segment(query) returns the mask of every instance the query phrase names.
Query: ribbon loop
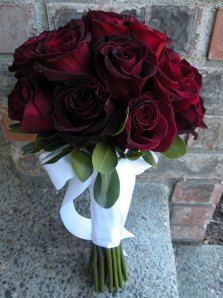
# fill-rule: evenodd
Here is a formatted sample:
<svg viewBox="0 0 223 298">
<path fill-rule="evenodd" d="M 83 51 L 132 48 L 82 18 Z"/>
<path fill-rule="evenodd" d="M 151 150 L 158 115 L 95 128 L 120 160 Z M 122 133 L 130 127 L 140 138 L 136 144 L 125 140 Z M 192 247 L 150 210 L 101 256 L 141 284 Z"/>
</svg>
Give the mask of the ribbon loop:
<svg viewBox="0 0 223 298">
<path fill-rule="evenodd" d="M 40 161 L 47 172 L 56 189 L 58 190 L 64 186 L 66 182 L 70 180 L 60 211 L 61 218 L 67 230 L 76 237 L 87 240 L 92 240 L 96 245 L 107 248 L 117 247 L 122 239 L 135 236 L 124 228 L 135 184 L 135 180 L 136 176 L 142 173 L 151 166 L 142 159 L 131 161 L 124 158 L 120 159 L 116 168 L 119 176 L 120 184 L 120 194 L 118 199 L 112 207 L 107 209 L 100 206 L 94 199 L 93 188 L 97 173 L 95 171 L 85 182 L 81 182 L 77 177 L 71 166 L 71 155 L 69 154 L 53 164 L 47 164 L 43 165 L 46 155 L 44 152 L 40 157 Z M 90 192 L 91 206 L 91 219 L 85 218 L 78 213 L 74 206 L 74 201 L 89 187 Z M 153 157 L 157 163 L 158 158 L 154 152 Z"/>
</svg>

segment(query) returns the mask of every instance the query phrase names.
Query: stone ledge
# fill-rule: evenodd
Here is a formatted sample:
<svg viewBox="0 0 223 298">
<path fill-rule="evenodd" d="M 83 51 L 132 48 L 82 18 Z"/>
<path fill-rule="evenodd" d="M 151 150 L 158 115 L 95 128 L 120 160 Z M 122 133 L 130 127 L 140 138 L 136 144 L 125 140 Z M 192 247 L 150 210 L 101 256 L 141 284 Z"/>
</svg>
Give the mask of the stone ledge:
<svg viewBox="0 0 223 298">
<path fill-rule="evenodd" d="M 204 245 L 200 246 L 184 245 L 177 245 L 175 248 L 175 252 L 179 289 L 179 296 L 182 298 L 189 298 L 187 297 L 196 298 L 218 298 L 222 297 L 223 269 L 222 263 L 223 255 L 223 251 L 222 246 L 214 245 Z"/>
<path fill-rule="evenodd" d="M 85 269 L 88 261 L 89 247 L 89 242 L 78 239 L 69 234 L 61 223 L 59 212 L 65 189 L 59 192 L 54 189 L 49 179 L 39 179 L 20 175 L 16 172 L 11 158 L 0 151 L 0 170 L 0 180 L 4 182 L 1 188 L 1 197 L 0 202 L 3 212 L 0 217 L 1 237 L 0 245 L 1 259 L 0 270 L 3 277 L 0 289 L 0 297 L 8 296 L 21 297 L 40 297 L 44 295 L 48 297 L 94 297 L 95 295 L 86 274 Z M 135 189 L 128 219 L 127 228 L 134 233 L 136 237 L 124 241 L 124 246 L 128 255 L 127 259 L 130 277 L 124 290 L 119 293 L 117 297 L 148 297 L 155 298 L 159 297 L 178 298 L 177 285 L 174 256 L 170 236 L 168 202 L 168 189 L 160 184 L 143 184 L 138 183 Z M 79 200 L 80 212 L 86 211 L 88 205 L 88 197 L 86 192 Z M 114 297 L 106 293 L 97 297 Z"/>
</svg>

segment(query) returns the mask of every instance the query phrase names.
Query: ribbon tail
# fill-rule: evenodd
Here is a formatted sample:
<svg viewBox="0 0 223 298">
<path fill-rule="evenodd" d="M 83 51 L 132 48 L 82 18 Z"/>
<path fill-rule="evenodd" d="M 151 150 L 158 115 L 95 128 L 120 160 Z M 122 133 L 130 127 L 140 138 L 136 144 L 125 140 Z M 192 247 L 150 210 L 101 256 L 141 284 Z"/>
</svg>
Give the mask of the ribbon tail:
<svg viewBox="0 0 223 298">
<path fill-rule="evenodd" d="M 91 219 L 86 218 L 80 215 L 77 211 L 74 206 L 74 202 L 78 196 L 84 192 L 89 186 L 95 178 L 95 177 L 94 173 L 88 180 L 83 183 L 79 181 L 77 177 L 73 177 L 70 182 L 66 193 L 60 210 L 60 215 L 63 223 L 67 230 L 73 235 L 82 239 L 87 240 L 91 240 L 92 238 L 91 236 L 92 232 L 91 223 Z"/>
<path fill-rule="evenodd" d="M 126 229 L 124 227 L 121 237 L 121 239 L 130 238 L 131 238 L 135 237 L 135 235 Z"/>
</svg>

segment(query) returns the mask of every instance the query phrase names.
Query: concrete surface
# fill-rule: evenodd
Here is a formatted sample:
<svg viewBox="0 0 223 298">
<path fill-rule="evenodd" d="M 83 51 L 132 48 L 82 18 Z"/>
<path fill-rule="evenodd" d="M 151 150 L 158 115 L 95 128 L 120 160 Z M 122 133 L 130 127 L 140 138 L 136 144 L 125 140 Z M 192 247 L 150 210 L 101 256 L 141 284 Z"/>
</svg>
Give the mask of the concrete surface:
<svg viewBox="0 0 223 298">
<path fill-rule="evenodd" d="M 85 273 L 85 269 L 88 259 L 89 243 L 71 236 L 64 228 L 59 217 L 59 210 L 64 191 L 57 193 L 48 179 L 42 178 L 26 177 L 18 174 L 11 159 L 9 145 L 0 139 L 0 275 L 0 297 L 44 297 L 57 298 L 96 297 Z M 130 297 L 165 298 L 178 297 L 177 293 L 175 263 L 170 238 L 168 212 L 167 187 L 156 184 L 138 184 L 134 194 L 133 202 L 128 219 L 128 227 L 137 237 L 125 241 L 124 246 L 128 255 L 127 259 L 129 267 L 130 278 L 124 290 L 114 296 L 126 298 Z M 88 204 L 87 199 L 87 193 L 84 200 L 79 203 L 79 209 L 83 212 Z M 111 297 L 107 294 L 98 297 Z"/>
<path fill-rule="evenodd" d="M 219 298 L 223 297 L 223 246 L 212 245 L 204 246 L 206 245 L 199 246 L 185 245 L 183 246 L 181 245 L 176 247 L 175 251 L 177 272 L 179 293 L 179 298 Z"/>
</svg>

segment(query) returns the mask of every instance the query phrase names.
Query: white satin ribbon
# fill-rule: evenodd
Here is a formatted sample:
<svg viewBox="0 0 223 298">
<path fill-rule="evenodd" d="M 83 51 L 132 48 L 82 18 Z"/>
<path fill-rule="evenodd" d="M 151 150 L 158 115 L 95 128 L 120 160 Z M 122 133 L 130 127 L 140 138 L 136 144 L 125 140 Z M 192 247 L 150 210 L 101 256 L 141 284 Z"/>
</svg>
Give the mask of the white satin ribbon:
<svg viewBox="0 0 223 298">
<path fill-rule="evenodd" d="M 107 209 L 102 207 L 95 201 L 93 193 L 93 185 L 97 174 L 94 172 L 90 178 L 85 182 L 81 182 L 77 177 L 71 166 L 71 158 L 70 154 L 62 158 L 54 164 L 44 164 L 47 153 L 43 153 L 40 157 L 40 161 L 50 178 L 56 189 L 58 190 L 62 188 L 69 179 L 70 181 L 60 211 L 61 218 L 68 231 L 75 236 L 87 240 L 92 240 L 96 245 L 108 248 L 115 247 L 119 245 L 122 239 L 135 236 L 124 228 L 135 184 L 135 177 L 143 172 L 151 166 L 142 159 L 131 161 L 124 158 L 120 159 L 116 168 L 119 176 L 120 184 L 120 194 L 118 199 L 112 207 Z M 74 202 L 77 197 L 85 191 L 89 187 L 90 192 L 91 206 L 91 220 L 80 215 L 76 210 L 74 206 Z M 154 152 L 153 156 L 156 162 L 158 162 L 158 158 Z"/>
</svg>

